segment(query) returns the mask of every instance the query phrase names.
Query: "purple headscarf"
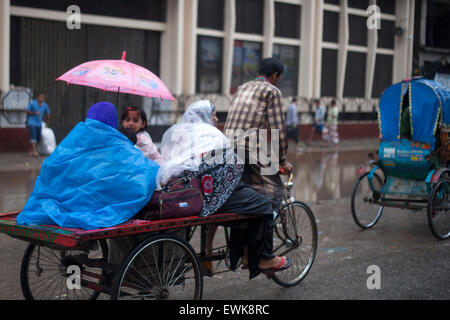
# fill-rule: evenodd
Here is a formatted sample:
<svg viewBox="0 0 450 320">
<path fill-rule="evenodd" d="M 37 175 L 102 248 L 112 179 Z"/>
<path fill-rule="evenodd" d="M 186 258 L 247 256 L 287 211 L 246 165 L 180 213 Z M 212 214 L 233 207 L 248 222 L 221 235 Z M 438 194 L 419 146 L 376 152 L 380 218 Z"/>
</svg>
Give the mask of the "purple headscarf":
<svg viewBox="0 0 450 320">
<path fill-rule="evenodd" d="M 117 129 L 118 125 L 117 111 L 114 105 L 108 102 L 100 102 L 91 106 L 88 112 L 87 118 L 93 119 L 104 123 L 116 129 Z"/>
</svg>

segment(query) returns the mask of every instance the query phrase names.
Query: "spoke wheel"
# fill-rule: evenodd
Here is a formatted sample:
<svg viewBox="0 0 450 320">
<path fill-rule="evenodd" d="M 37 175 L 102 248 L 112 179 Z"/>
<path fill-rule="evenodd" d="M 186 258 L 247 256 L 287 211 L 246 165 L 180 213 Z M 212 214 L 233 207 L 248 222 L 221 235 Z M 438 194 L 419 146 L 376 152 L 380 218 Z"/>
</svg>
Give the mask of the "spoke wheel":
<svg viewBox="0 0 450 320">
<path fill-rule="evenodd" d="M 354 186 L 351 198 L 351 209 L 353 218 L 355 222 L 360 228 L 365 229 L 373 227 L 379 220 L 382 214 L 384 207 L 380 206 L 375 203 L 377 195 L 371 188 L 369 183 L 368 172 L 359 177 Z M 374 177 L 372 180 L 375 190 L 380 190 L 383 185 L 382 180 L 378 174 L 374 173 Z"/>
<path fill-rule="evenodd" d="M 291 267 L 284 271 L 274 273 L 272 279 L 278 284 L 284 287 L 291 287 L 296 285 L 304 279 L 310 270 L 313 264 L 316 255 L 318 242 L 318 232 L 315 218 L 310 208 L 305 204 L 296 200 L 282 208 L 275 222 L 281 224 L 281 229 L 277 231 L 283 235 L 279 239 L 283 244 L 277 246 L 276 241 L 273 246 L 278 248 L 274 253 L 282 255 L 287 251 L 286 256 L 290 258 L 292 262 Z"/>
<path fill-rule="evenodd" d="M 107 271 L 100 268 L 92 268 L 82 265 L 76 264 L 81 272 L 80 277 L 80 289 L 73 285 L 73 284 L 77 284 L 71 276 L 75 274 L 67 267 L 71 266 L 63 261 L 70 261 L 70 256 L 75 255 L 85 254 L 92 259 L 103 259 L 107 260 L 108 254 L 107 244 L 103 239 L 91 245 L 87 250 L 59 250 L 41 246 L 31 243 L 27 248 L 23 257 L 20 272 L 20 279 L 22 291 L 26 300 L 95 300 L 100 293 L 82 285 L 87 281 L 99 284 Z M 69 286 L 69 281 L 72 285 Z"/>
<path fill-rule="evenodd" d="M 127 300 L 143 300 L 147 299 L 154 300 L 197 300 L 201 299 L 203 287 L 203 279 L 198 258 L 193 248 L 185 241 L 175 236 L 167 235 L 156 235 L 145 240 L 138 245 L 125 259 L 120 270 L 117 274 L 114 283 L 112 298 L 114 300 L 122 299 Z"/>
<path fill-rule="evenodd" d="M 433 187 L 428 199 L 427 213 L 429 225 L 431 230 L 435 237 L 441 240 L 449 239 L 450 235 L 450 198 L 449 194 L 450 184 L 450 180 L 447 176 L 438 181 L 436 185 Z"/>
</svg>

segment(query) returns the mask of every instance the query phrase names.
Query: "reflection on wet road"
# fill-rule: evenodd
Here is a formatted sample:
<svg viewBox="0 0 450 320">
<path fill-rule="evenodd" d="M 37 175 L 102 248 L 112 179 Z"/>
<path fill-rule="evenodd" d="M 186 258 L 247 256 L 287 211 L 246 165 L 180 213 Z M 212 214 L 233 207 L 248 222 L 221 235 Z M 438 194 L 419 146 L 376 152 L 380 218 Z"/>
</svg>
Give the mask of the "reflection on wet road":
<svg viewBox="0 0 450 320">
<path fill-rule="evenodd" d="M 294 172 L 296 199 L 307 202 L 314 201 L 338 199 L 351 196 L 358 168 L 367 161 L 367 151 L 344 151 L 338 152 L 328 151 L 320 152 L 306 153 L 302 155 L 291 155 L 287 158 L 294 166 Z"/>
<path fill-rule="evenodd" d="M 35 181 L 39 173 L 39 170 L 31 170 L 27 171 L 0 172 L 0 213 L 5 212 L 20 210 L 23 208 L 34 187 Z"/>
<path fill-rule="evenodd" d="M 294 165 L 294 172 L 296 199 L 308 202 L 312 201 L 329 200 L 341 198 L 350 196 L 352 191 L 356 176 L 357 168 L 367 161 L 367 151 L 346 151 L 336 152 L 325 150 L 322 152 L 311 152 L 300 155 L 289 154 L 288 160 Z M 39 173 L 38 169 L 27 171 L 5 172 L 0 172 L 0 212 L 6 212 L 22 209 L 33 189 L 35 180 Z"/>
</svg>

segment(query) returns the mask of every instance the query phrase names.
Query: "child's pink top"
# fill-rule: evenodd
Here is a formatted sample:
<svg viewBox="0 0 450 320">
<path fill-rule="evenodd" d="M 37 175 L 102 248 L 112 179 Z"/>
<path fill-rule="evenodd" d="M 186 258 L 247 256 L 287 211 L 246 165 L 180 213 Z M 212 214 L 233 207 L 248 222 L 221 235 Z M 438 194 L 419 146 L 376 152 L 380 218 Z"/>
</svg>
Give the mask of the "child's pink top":
<svg viewBox="0 0 450 320">
<path fill-rule="evenodd" d="M 156 146 L 154 145 L 150 136 L 146 131 L 141 131 L 137 133 L 137 140 L 136 147 L 143 152 L 144 156 L 148 158 L 157 162 L 161 161 L 161 156 L 158 151 Z"/>
</svg>

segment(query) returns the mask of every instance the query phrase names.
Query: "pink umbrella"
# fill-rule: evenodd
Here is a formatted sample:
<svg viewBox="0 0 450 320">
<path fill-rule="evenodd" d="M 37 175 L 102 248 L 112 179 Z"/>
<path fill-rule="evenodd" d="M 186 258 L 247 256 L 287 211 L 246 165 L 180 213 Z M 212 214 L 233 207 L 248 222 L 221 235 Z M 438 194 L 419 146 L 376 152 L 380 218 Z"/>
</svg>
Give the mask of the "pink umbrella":
<svg viewBox="0 0 450 320">
<path fill-rule="evenodd" d="M 138 65 L 125 61 L 126 53 L 124 51 L 121 60 L 97 60 L 84 63 L 70 70 L 55 80 L 64 81 L 68 84 L 74 84 L 98 88 L 107 91 L 111 91 L 158 98 L 170 100 L 175 100 L 171 93 L 164 83 L 154 74 L 150 71 Z"/>
</svg>

